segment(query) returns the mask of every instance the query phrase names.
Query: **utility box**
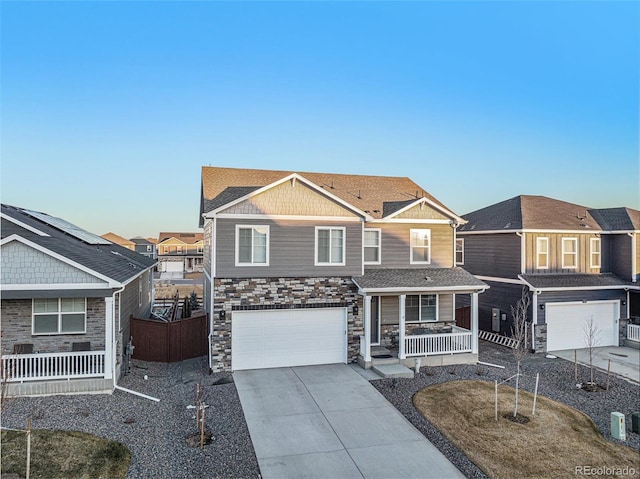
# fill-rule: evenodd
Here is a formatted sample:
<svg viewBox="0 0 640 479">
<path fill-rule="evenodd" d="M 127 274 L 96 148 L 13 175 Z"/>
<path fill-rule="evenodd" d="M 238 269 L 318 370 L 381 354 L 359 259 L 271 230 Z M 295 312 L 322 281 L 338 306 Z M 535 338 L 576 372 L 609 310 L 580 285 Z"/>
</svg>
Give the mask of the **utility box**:
<svg viewBox="0 0 640 479">
<path fill-rule="evenodd" d="M 640 412 L 636 412 L 632 414 L 631 413 L 632 425 L 632 431 L 638 434 L 640 434 Z"/>
<path fill-rule="evenodd" d="M 500 324 L 500 309 L 496 308 L 492 308 L 492 331 L 498 333 L 501 331 Z"/>
<path fill-rule="evenodd" d="M 626 441 L 626 436 L 625 415 L 621 413 L 617 412 L 611 412 L 611 433 L 614 438 L 619 440 Z"/>
</svg>

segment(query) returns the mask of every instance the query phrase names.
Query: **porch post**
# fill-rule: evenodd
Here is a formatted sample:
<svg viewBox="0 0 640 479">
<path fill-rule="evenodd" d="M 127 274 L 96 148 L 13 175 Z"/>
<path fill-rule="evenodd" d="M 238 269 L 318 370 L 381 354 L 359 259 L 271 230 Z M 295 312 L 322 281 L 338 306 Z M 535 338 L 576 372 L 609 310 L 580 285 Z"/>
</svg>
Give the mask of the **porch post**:
<svg viewBox="0 0 640 479">
<path fill-rule="evenodd" d="M 406 295 L 403 294 L 399 296 L 399 334 L 398 338 L 399 354 L 399 359 L 406 359 L 405 348 L 405 305 Z"/>
<path fill-rule="evenodd" d="M 478 353 L 478 293 L 471 293 L 471 308 L 470 312 L 471 316 L 471 333 L 472 331 L 471 340 L 471 347 L 473 355 Z"/>
<path fill-rule="evenodd" d="M 105 297 L 105 346 L 104 369 L 104 379 L 112 379 L 114 370 L 113 365 L 113 358 L 114 360 L 113 349 L 114 323 L 114 302 L 113 297 Z"/>
<path fill-rule="evenodd" d="M 371 342 L 370 338 L 371 324 L 371 305 L 372 297 L 365 294 L 363 303 L 364 309 L 364 319 L 363 317 L 365 353 L 364 362 L 371 362 Z"/>
</svg>

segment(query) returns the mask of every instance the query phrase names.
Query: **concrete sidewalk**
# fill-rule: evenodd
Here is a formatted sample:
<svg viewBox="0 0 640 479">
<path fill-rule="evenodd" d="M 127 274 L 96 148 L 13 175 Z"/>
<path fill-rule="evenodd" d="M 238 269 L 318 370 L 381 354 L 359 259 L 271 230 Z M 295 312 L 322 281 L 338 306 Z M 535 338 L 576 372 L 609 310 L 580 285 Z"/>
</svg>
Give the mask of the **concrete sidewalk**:
<svg viewBox="0 0 640 479">
<path fill-rule="evenodd" d="M 343 364 L 241 371 L 233 374 L 263 478 L 464 478 L 462 474 L 366 380 L 351 368 Z"/>
<path fill-rule="evenodd" d="M 640 384 L 640 350 L 629 347 L 621 347 L 608 346 L 594 348 L 593 362 L 593 366 L 601 370 L 606 372 L 609 366 L 609 360 L 611 360 L 611 372 L 629 381 Z M 563 350 L 565 351 L 553 351 L 548 353 L 573 363 L 574 359 L 574 350 Z M 585 348 L 576 350 L 578 364 L 589 366 L 589 358 L 588 349 Z"/>
</svg>

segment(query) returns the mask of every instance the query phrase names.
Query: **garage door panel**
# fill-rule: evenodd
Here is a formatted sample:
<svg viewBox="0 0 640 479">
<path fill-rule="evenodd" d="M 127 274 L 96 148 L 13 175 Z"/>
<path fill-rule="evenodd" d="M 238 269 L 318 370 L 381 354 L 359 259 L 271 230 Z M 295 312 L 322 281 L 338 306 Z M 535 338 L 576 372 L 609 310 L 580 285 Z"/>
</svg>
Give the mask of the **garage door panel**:
<svg viewBox="0 0 640 479">
<path fill-rule="evenodd" d="M 236 370 L 294 366 L 346 362 L 346 312 L 344 308 L 334 308 L 330 309 L 249 311 L 234 312 L 232 318 L 232 369 Z"/>
<path fill-rule="evenodd" d="M 547 338 L 547 351 L 571 349 L 579 349 L 588 347 L 586 329 L 591 318 L 597 330 L 596 338 L 597 342 L 596 346 L 618 346 L 618 329 L 619 303 L 615 301 L 602 301 L 604 302 L 578 303 L 547 303 L 546 308 Z"/>
</svg>

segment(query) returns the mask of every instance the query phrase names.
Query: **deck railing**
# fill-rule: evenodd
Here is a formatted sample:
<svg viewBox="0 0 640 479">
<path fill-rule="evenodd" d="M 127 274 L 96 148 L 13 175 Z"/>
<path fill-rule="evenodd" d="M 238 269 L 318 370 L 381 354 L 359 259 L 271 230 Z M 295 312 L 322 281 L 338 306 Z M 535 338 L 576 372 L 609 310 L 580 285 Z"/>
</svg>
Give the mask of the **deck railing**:
<svg viewBox="0 0 640 479">
<path fill-rule="evenodd" d="M 640 325 L 628 324 L 627 327 L 627 339 L 638 342 L 640 342 Z"/>
<path fill-rule="evenodd" d="M 454 327 L 453 332 L 421 335 L 410 335 L 405 337 L 405 357 L 418 356 L 425 356 L 443 354 L 447 354 L 471 352 L 471 331 L 462 328 Z"/>
<path fill-rule="evenodd" d="M 9 382 L 17 382 L 51 380 L 99 377 L 104 377 L 105 369 L 105 351 L 84 351 L 80 352 L 43 353 L 31 354 L 14 354 L 2 356 L 2 378 Z"/>
</svg>

